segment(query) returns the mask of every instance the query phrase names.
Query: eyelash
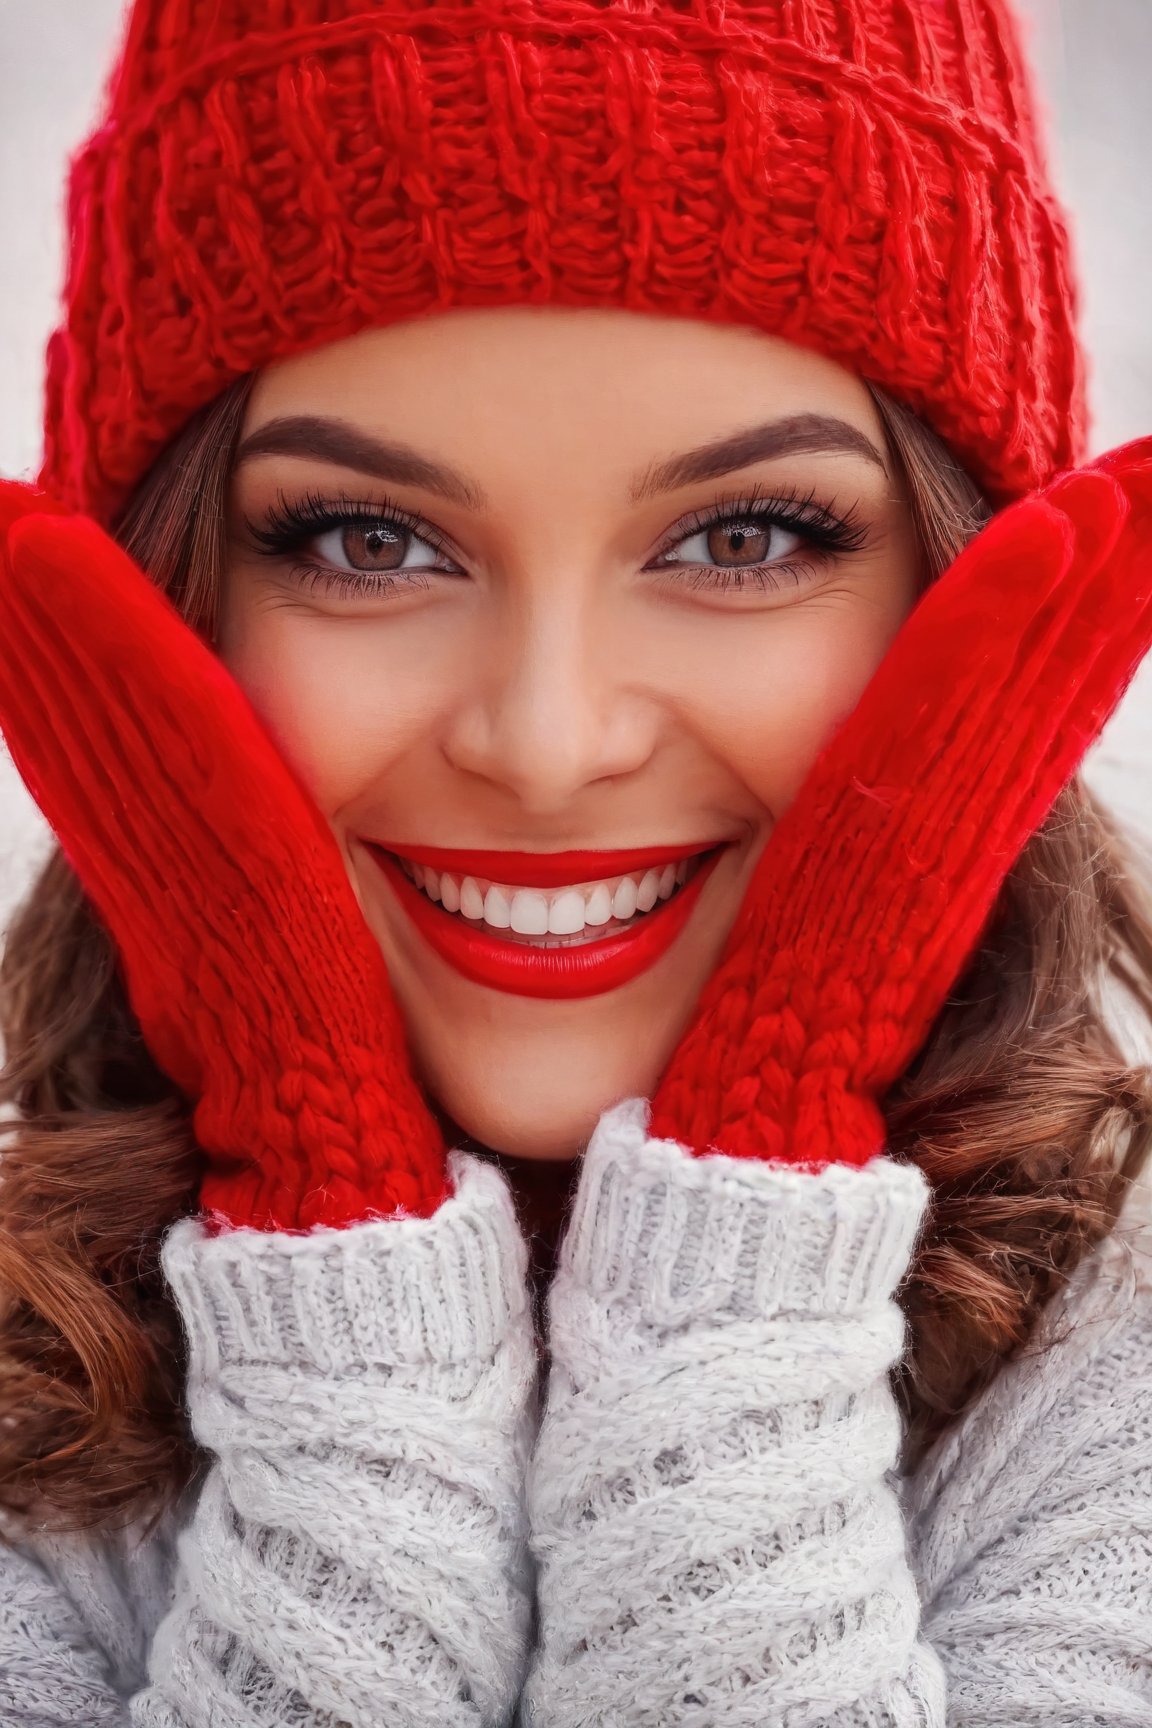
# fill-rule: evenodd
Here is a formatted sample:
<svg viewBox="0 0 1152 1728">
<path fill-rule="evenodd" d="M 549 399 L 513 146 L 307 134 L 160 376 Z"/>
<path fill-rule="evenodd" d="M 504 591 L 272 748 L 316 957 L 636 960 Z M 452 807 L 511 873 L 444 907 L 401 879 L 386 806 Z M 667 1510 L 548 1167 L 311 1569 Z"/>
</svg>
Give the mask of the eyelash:
<svg viewBox="0 0 1152 1728">
<path fill-rule="evenodd" d="M 755 524 L 803 534 L 810 544 L 806 563 L 795 553 L 767 564 L 740 566 L 663 564 L 662 570 L 672 570 L 692 588 L 776 590 L 786 585 L 781 576 L 798 587 L 814 563 L 824 563 L 862 549 L 868 533 L 855 505 L 840 516 L 816 499 L 814 490 L 804 494 L 787 486 L 766 497 L 758 486 L 748 495 L 720 497 L 714 506 L 694 512 L 675 524 L 656 558 L 664 558 L 684 540 L 716 527 Z M 245 526 L 258 555 L 276 560 L 301 552 L 310 540 L 335 529 L 354 526 L 384 528 L 410 533 L 446 558 L 451 558 L 445 539 L 433 526 L 388 498 L 371 503 L 342 494 L 331 498 L 312 491 L 290 502 L 282 491 L 261 525 L 245 517 Z M 376 596 L 404 587 L 426 587 L 429 572 L 417 570 L 389 572 L 348 572 L 303 560 L 294 566 L 293 575 L 310 592 L 338 592 L 343 595 Z"/>
</svg>

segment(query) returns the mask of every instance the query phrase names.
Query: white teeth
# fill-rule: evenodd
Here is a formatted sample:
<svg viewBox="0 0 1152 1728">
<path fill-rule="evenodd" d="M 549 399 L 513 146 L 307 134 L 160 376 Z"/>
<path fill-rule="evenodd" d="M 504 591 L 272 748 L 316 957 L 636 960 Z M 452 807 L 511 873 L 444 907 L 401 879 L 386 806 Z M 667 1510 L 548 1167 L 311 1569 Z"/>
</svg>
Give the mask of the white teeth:
<svg viewBox="0 0 1152 1728">
<path fill-rule="evenodd" d="M 441 879 L 441 887 L 442 903 L 446 911 L 454 913 L 459 912 L 461 908 L 461 890 L 458 880 L 446 872 Z"/>
<path fill-rule="evenodd" d="M 512 896 L 510 907 L 510 926 L 513 931 L 527 935 L 545 935 L 549 929 L 549 903 L 545 894 L 537 890 L 519 889 Z M 494 922 L 488 914 L 488 901 L 497 890 L 491 888 L 485 903 L 485 915 L 488 922 Z"/>
<path fill-rule="evenodd" d="M 661 873 L 660 869 L 649 869 L 642 878 L 637 891 L 637 911 L 642 912 L 647 912 L 655 905 L 658 895 Z"/>
<path fill-rule="evenodd" d="M 509 930 L 526 937 L 577 937 L 586 929 L 593 931 L 614 921 L 627 922 L 671 897 L 687 879 L 696 860 L 686 859 L 620 877 L 545 891 L 445 873 L 402 859 L 398 860 L 411 880 L 446 911 L 497 930 Z"/>
<path fill-rule="evenodd" d="M 489 926 L 499 929 L 509 928 L 511 921 L 511 907 L 510 900 L 499 887 L 493 884 L 489 888 L 483 902 L 483 919 Z"/>
<path fill-rule="evenodd" d="M 585 896 L 579 889 L 572 888 L 561 891 L 546 909 L 546 926 L 548 933 L 559 935 L 578 934 L 589 920 L 590 901 L 586 903 Z"/>
<path fill-rule="evenodd" d="M 612 893 L 607 883 L 601 882 L 596 885 L 588 898 L 584 914 L 584 924 L 593 927 L 599 927 L 609 922 L 612 916 Z"/>
<path fill-rule="evenodd" d="M 466 918 L 477 920 L 483 920 L 485 913 L 485 901 L 474 878 L 464 877 L 460 887 L 460 914 Z"/>
<path fill-rule="evenodd" d="M 616 919 L 625 920 L 632 918 L 637 910 L 638 886 L 632 878 L 624 877 L 620 881 L 613 896 L 612 907 L 613 915 Z"/>
</svg>

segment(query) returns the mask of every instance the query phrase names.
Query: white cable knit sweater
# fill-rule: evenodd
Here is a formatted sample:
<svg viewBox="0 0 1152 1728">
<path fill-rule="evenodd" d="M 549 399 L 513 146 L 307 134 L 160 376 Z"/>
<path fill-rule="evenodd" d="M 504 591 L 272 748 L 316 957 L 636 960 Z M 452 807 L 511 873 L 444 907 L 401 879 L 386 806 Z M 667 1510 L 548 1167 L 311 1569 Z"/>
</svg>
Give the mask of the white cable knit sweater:
<svg viewBox="0 0 1152 1728">
<path fill-rule="evenodd" d="M 239 1231 L 211 1241 L 191 1222 L 171 1232 L 164 1263 L 190 1334 L 192 1421 L 217 1458 L 197 1504 L 149 1538 L 58 1539 L 0 1552 L 0 1725 L 170 1728 L 381 1728 L 393 1724 L 522 1724 L 524 1728 L 802 1728 L 1152 1727 L 1152 1207 L 1146 1187 L 1135 1189 L 1118 1230 L 1079 1269 L 1031 1345 L 908 1480 L 895 1474 L 901 1426 L 886 1375 L 906 1342 L 894 1293 L 911 1257 L 928 1194 L 919 1171 L 887 1159 L 812 1175 L 718 1157 L 699 1161 L 645 1135 L 645 1107 L 635 1101 L 605 1115 L 587 1152 L 549 1308 L 552 1375 L 537 1432 L 524 1247 L 501 1172 L 457 1153 L 458 1195 L 432 1220 L 286 1238 Z"/>
<path fill-rule="evenodd" d="M 906 1481 L 895 1477 L 901 1427 L 886 1373 L 903 1351 L 905 1322 L 892 1294 L 909 1264 L 929 1193 L 918 1169 L 880 1157 L 862 1171 L 836 1165 L 817 1175 L 726 1158 L 689 1159 L 676 1144 L 645 1137 L 646 1106 L 634 1102 L 606 1116 L 586 1160 L 551 1299 L 552 1385 L 528 1480 L 543 1637 L 524 1696 L 524 1722 L 545 1727 L 694 1728 L 1022 1728 L 1022 1724 L 1152 1724 L 1152 1207 L 1139 1189 L 1118 1233 L 1081 1270 L 1025 1358 L 1005 1371 L 970 1418 Z M 1048 1357 L 1036 1353 L 1071 1320 L 1077 1330 Z"/>
<path fill-rule="evenodd" d="M 238 1230 L 212 1237 L 194 1220 L 175 1225 L 164 1244 L 163 1267 L 185 1321 L 190 1347 L 188 1402 L 197 1436 L 216 1458 L 195 1504 L 141 1546 L 134 1537 L 42 1540 L 34 1553 L 0 1552 L 0 1725 L 88 1728 L 342 1728 L 499 1722 L 522 1681 L 533 1613 L 521 1484 L 536 1417 L 536 1353 L 526 1286 L 527 1254 L 505 1177 L 481 1160 L 456 1152 L 450 1162 L 457 1193 L 429 1220 L 374 1222 L 297 1237 Z"/>
</svg>

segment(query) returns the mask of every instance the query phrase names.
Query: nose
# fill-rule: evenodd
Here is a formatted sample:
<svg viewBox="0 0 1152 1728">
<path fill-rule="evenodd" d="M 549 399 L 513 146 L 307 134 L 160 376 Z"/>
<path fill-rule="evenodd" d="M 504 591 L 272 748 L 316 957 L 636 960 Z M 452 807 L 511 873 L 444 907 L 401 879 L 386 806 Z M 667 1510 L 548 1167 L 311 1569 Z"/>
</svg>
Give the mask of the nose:
<svg viewBox="0 0 1152 1728">
<path fill-rule="evenodd" d="M 506 616 L 482 645 L 448 724 L 442 748 L 455 770 L 477 776 L 512 794 L 523 812 L 540 817 L 560 814 L 590 786 L 635 774 L 653 754 L 659 733 L 659 703 L 635 682 L 635 660 L 606 617 L 575 601 L 556 600 L 554 589 L 549 603 L 523 604 L 518 616 Z"/>
</svg>

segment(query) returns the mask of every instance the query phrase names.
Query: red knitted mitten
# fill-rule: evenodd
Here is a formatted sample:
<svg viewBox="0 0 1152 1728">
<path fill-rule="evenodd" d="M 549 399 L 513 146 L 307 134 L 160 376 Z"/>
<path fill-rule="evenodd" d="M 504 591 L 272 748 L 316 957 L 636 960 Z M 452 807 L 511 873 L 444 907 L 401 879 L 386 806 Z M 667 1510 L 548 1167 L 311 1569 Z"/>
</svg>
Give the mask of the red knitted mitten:
<svg viewBox="0 0 1152 1728">
<path fill-rule="evenodd" d="M 209 1163 L 201 1197 L 207 1209 L 235 1223 L 279 1230 L 343 1224 L 372 1215 L 430 1215 L 450 1192 L 442 1137 L 409 1071 L 402 1028 L 380 951 L 364 921 L 331 830 L 276 748 L 235 681 L 125 553 L 90 519 L 64 514 L 26 486 L 0 484 L 0 725 L 20 771 L 117 946 L 132 1007 L 156 1062 L 195 1104 L 194 1130 Z"/>
<path fill-rule="evenodd" d="M 986 925 L 1004 879 L 1112 712 L 1152 641 L 1152 438 L 1065 476 L 998 515 L 915 607 L 853 714 L 830 741 L 765 847 L 723 955 L 654 1099 L 650 1132 L 692 1147 L 819 1168 L 831 1162 L 861 1165 L 883 1150 L 884 1125 L 877 1101 L 914 1057 Z"/>
</svg>

